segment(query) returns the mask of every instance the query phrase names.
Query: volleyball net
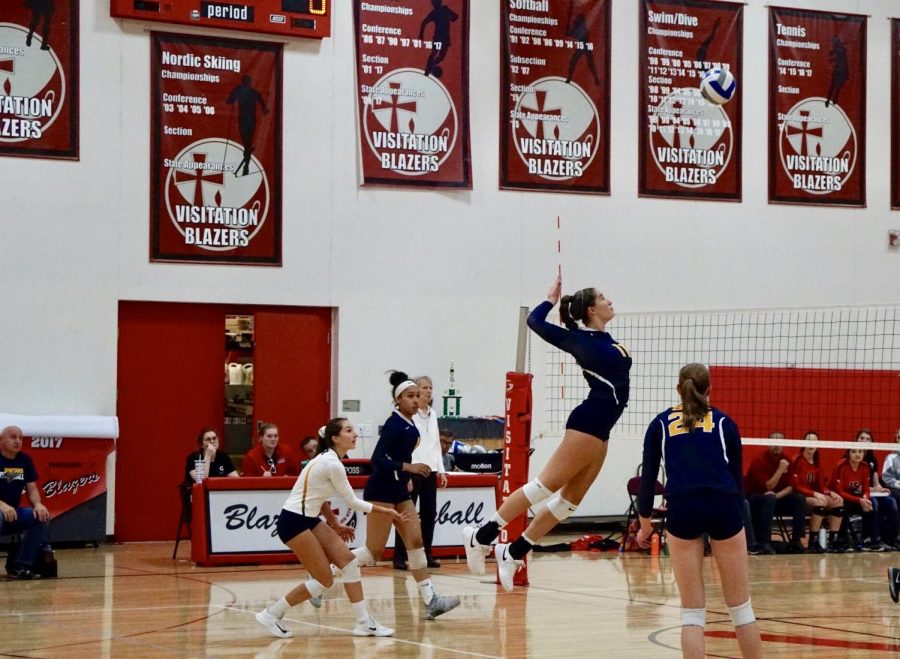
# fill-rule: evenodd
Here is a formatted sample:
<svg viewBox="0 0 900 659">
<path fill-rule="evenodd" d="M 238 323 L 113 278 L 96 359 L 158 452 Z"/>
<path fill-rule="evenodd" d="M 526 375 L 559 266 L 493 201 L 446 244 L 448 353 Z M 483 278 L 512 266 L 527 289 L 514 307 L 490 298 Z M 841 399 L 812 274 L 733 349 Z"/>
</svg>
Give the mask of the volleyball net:
<svg viewBox="0 0 900 659">
<path fill-rule="evenodd" d="M 798 309 L 618 314 L 608 329 L 633 355 L 630 401 L 612 437 L 641 439 L 650 421 L 662 410 L 678 402 L 675 388 L 680 367 L 689 362 L 704 362 L 711 370 L 711 403 L 737 421 L 745 445 L 768 445 L 770 432 L 784 432 L 783 446 L 800 446 L 807 431 L 818 432 L 821 448 L 846 449 L 861 428 L 869 429 L 876 442 L 895 444 L 895 434 L 900 426 L 900 304 L 895 305 Z M 589 392 L 581 370 L 571 357 L 531 334 L 529 338 L 536 373 L 535 410 L 541 417 L 536 427 L 543 435 L 562 435 L 568 414 Z"/>
</svg>

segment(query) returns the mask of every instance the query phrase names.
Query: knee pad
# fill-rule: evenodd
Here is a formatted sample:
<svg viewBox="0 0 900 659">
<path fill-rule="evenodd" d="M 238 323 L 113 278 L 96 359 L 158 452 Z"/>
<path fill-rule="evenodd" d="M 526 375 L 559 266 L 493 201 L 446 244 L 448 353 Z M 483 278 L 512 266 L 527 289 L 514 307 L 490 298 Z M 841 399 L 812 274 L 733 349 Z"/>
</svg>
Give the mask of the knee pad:
<svg viewBox="0 0 900 659">
<path fill-rule="evenodd" d="M 424 548 L 420 548 L 416 549 L 407 549 L 409 570 L 415 570 L 422 569 L 427 567 L 427 560 Z"/>
<path fill-rule="evenodd" d="M 695 608 L 697 609 L 681 608 L 682 626 L 699 626 L 701 629 L 705 627 L 706 617 L 706 608 Z"/>
<path fill-rule="evenodd" d="M 320 596 L 324 593 L 325 587 L 320 583 L 316 580 L 310 577 L 303 583 L 310 594 L 311 598 L 315 598 Z"/>
<path fill-rule="evenodd" d="M 756 621 L 756 618 L 752 608 L 751 600 L 748 600 L 744 603 L 734 607 L 728 607 L 728 610 L 733 622 L 734 626 L 738 627 L 750 624 Z"/>
<path fill-rule="evenodd" d="M 575 512 L 577 506 L 563 498 L 561 495 L 557 494 L 548 503 L 548 509 L 555 518 L 560 522 L 566 519 Z"/>
<path fill-rule="evenodd" d="M 812 514 L 819 516 L 825 516 L 829 513 L 826 508 L 822 506 L 816 506 L 812 508 Z"/>
<path fill-rule="evenodd" d="M 375 559 L 371 552 L 366 545 L 365 546 L 355 548 L 351 551 L 356 557 L 360 566 L 370 566 L 375 564 Z"/>
<path fill-rule="evenodd" d="M 552 493 L 537 477 L 524 485 L 522 489 L 526 497 L 531 504 L 534 505 L 550 497 Z"/>
<path fill-rule="evenodd" d="M 356 558 L 339 570 L 344 583 L 353 583 L 361 581 L 361 572 L 359 563 L 359 559 Z"/>
<path fill-rule="evenodd" d="M 838 517 L 843 517 L 845 513 L 845 510 L 843 506 L 833 508 L 829 510 L 828 515 Z"/>
</svg>

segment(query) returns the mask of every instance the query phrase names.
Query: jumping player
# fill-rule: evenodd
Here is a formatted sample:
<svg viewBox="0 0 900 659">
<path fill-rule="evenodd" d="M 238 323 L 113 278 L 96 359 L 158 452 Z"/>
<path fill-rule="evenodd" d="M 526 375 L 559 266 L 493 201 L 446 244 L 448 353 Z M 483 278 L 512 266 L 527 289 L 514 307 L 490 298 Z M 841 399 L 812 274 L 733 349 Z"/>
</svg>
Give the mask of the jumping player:
<svg viewBox="0 0 900 659">
<path fill-rule="evenodd" d="M 735 627 L 736 637 L 743 657 L 762 657 L 761 639 L 749 595 L 746 539 L 743 527 L 742 448 L 738 428 L 728 416 L 709 405 L 710 375 L 706 365 L 694 363 L 682 367 L 676 389 L 683 403 L 661 412 L 649 425 L 644 440 L 641 488 L 638 500 L 640 528 L 636 541 L 643 547 L 648 547 L 652 528 L 650 517 L 660 462 L 664 452 L 667 478 L 666 493 L 668 510 L 666 520 L 668 546 L 682 607 L 682 625 L 681 640 L 683 657 L 705 657 L 704 629 L 706 614 L 703 576 L 704 534 L 709 534 L 713 555 L 719 572 L 724 598 Z"/>
<path fill-rule="evenodd" d="M 605 328 L 615 315 L 611 301 L 593 288 L 582 289 L 575 294 L 562 297 L 560 307 L 560 316 L 567 329 L 548 323 L 546 318 L 561 296 L 561 280 L 559 276 L 548 291 L 548 298 L 533 310 L 528 319 L 528 326 L 546 341 L 574 357 L 590 387 L 589 395 L 569 416 L 562 442 L 553 454 L 539 476 L 509 496 L 489 522 L 478 529 L 466 527 L 463 531 L 468 567 L 476 575 L 484 574 L 484 560 L 501 528 L 536 504 L 549 499 L 547 506 L 537 514 L 522 536 L 509 544 L 497 544 L 495 548 L 500 582 L 506 591 L 512 590 L 514 573 L 535 543 L 574 512 L 599 473 L 605 460 L 610 432 L 625 408 L 629 394 L 629 375 L 632 359 L 627 349 L 615 341 Z M 584 330 L 578 327 L 578 320 L 584 325 Z"/>
<path fill-rule="evenodd" d="M 256 614 L 257 621 L 278 638 L 290 638 L 294 634 L 282 626 L 282 619 L 288 609 L 304 601 L 320 597 L 333 583 L 332 563 L 336 566 L 351 604 L 357 623 L 352 633 L 357 636 L 392 636 L 395 630 L 380 625 L 369 613 L 364 599 L 359 562 L 334 529 L 322 522 L 317 515 L 329 498 L 339 496 L 352 508 L 361 513 L 374 513 L 400 523 L 408 522 L 408 515 L 388 507 L 376 505 L 355 497 L 340 459 L 356 444 L 357 434 L 351 423 L 343 418 L 335 418 L 328 422 L 319 442 L 318 453 L 302 470 L 278 518 L 276 529 L 280 539 L 293 551 L 309 574 L 308 579 L 275 603 Z"/>
<path fill-rule="evenodd" d="M 373 471 L 367 482 L 364 492 L 365 499 L 382 507 L 394 509 L 402 514 L 402 519 L 395 517 L 392 523 L 406 545 L 409 569 L 416 581 L 425 606 L 426 619 L 431 620 L 457 607 L 460 602 L 459 597 L 447 597 L 437 594 L 429 575 L 420 522 L 410 494 L 412 488 L 411 474 L 428 477 L 431 470 L 426 464 L 412 462 L 412 453 L 418 444 L 420 436 L 412 418 L 418 411 L 419 388 L 404 372 L 393 372 L 390 377 L 392 396 L 396 408 L 384 424 L 371 460 Z M 361 565 L 370 565 L 381 558 L 391 529 L 391 520 L 370 515 L 367 519 L 366 545 L 353 550 Z"/>
</svg>

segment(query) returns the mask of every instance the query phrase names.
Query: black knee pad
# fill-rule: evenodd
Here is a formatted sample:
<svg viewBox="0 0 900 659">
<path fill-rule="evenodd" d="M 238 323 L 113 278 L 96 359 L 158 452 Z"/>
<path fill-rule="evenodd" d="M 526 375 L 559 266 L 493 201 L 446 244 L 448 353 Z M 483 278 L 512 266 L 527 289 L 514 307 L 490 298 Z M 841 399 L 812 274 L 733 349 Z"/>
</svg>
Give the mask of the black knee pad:
<svg viewBox="0 0 900 659">
<path fill-rule="evenodd" d="M 835 508 L 829 510 L 829 516 L 843 517 L 845 513 L 845 508 L 843 506 Z"/>
<path fill-rule="evenodd" d="M 812 508 L 812 514 L 819 516 L 826 516 L 828 513 L 827 508 L 820 506 L 816 506 Z"/>
</svg>

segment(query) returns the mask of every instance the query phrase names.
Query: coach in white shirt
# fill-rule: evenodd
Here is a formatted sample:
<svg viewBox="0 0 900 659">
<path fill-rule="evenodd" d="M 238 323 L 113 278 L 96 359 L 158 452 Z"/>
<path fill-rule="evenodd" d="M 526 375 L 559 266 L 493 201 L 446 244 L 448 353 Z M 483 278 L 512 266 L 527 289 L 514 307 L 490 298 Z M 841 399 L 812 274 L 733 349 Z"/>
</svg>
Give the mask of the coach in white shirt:
<svg viewBox="0 0 900 659">
<path fill-rule="evenodd" d="M 418 503 L 423 540 L 429 568 L 440 568 L 440 563 L 432 557 L 432 545 L 437 512 L 436 501 L 436 487 L 446 487 L 447 482 L 440 442 L 437 413 L 432 407 L 433 383 L 429 376 L 420 376 L 414 380 L 419 388 L 419 410 L 413 417 L 413 421 L 420 434 L 420 441 L 412 455 L 413 463 L 425 463 L 431 470 L 429 476 L 423 477 L 414 474 L 411 481 L 412 489 L 411 495 L 414 503 Z M 393 562 L 395 569 L 406 569 L 406 548 L 398 536 Z"/>
</svg>

